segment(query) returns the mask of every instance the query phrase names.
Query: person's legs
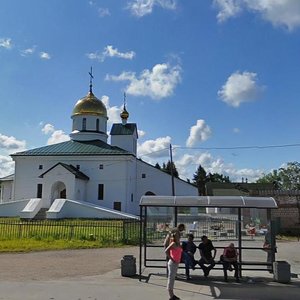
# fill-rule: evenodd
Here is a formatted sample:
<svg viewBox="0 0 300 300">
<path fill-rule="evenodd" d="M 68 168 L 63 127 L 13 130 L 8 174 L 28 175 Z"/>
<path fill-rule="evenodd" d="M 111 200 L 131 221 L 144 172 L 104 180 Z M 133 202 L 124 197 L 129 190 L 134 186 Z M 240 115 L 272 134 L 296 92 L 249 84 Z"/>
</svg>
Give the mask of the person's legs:
<svg viewBox="0 0 300 300">
<path fill-rule="evenodd" d="M 227 272 L 229 266 L 229 262 L 224 261 L 222 262 L 223 266 L 224 277 L 224 281 L 228 281 Z"/>
<path fill-rule="evenodd" d="M 232 262 L 232 264 L 234 268 L 234 277 L 235 277 L 237 282 L 239 282 L 239 274 L 238 270 L 239 272 L 238 267 L 238 263 L 236 262 Z"/>
<path fill-rule="evenodd" d="M 178 267 L 178 264 L 177 264 L 170 259 L 168 263 L 168 277 L 167 288 L 169 293 L 170 299 L 174 299 L 175 296 L 173 291 L 174 287 L 175 279 Z"/>
<path fill-rule="evenodd" d="M 215 265 L 215 261 L 212 259 L 210 259 L 209 262 L 209 266 L 207 268 L 206 275 L 204 276 L 208 276 L 210 271 L 212 270 Z"/>
<path fill-rule="evenodd" d="M 205 278 L 208 274 L 208 269 L 205 265 L 205 262 L 203 258 L 201 258 L 198 263 L 200 264 L 198 265 L 202 268 Z"/>
<path fill-rule="evenodd" d="M 185 271 L 186 277 L 188 280 L 190 276 L 190 272 L 189 270 L 191 263 L 190 257 L 187 252 L 183 252 L 182 255 L 182 261 L 184 262 L 185 266 Z"/>
</svg>

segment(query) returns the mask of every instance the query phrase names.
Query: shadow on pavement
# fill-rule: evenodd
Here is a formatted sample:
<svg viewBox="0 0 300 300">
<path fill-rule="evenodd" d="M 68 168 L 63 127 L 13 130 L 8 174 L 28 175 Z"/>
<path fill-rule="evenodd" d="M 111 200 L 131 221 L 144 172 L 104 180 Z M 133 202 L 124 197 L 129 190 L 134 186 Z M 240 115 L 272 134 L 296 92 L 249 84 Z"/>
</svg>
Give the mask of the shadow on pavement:
<svg viewBox="0 0 300 300">
<path fill-rule="evenodd" d="M 206 278 L 202 276 L 193 276 L 191 280 L 187 281 L 185 280 L 184 276 L 179 275 L 176 279 L 175 288 L 178 291 L 188 294 L 193 294 L 197 297 L 205 296 L 211 299 L 232 299 L 255 300 L 270 300 L 299 299 L 300 291 L 300 280 L 293 280 L 288 284 L 284 284 L 276 282 L 271 278 L 257 277 L 243 277 L 239 283 L 235 282 L 234 278 L 229 278 L 228 282 L 225 283 L 222 276 L 214 276 Z M 167 279 L 166 274 L 156 273 L 149 273 L 149 276 L 142 276 L 142 282 L 148 284 L 166 288 Z M 139 277 L 137 276 L 132 279 L 139 279 Z"/>
</svg>

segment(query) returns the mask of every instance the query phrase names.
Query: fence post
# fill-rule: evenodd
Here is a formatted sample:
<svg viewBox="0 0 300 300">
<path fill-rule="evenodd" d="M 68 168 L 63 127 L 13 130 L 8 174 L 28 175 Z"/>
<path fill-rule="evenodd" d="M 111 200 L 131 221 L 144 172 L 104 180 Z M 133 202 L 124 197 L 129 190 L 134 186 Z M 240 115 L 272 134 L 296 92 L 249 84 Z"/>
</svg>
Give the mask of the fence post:
<svg viewBox="0 0 300 300">
<path fill-rule="evenodd" d="M 122 238 L 124 243 L 126 243 L 127 245 L 128 240 L 127 242 L 126 231 L 126 227 L 125 229 L 126 224 L 126 220 L 123 220 L 122 223 L 123 227 L 122 225 L 123 229 L 122 227 L 123 233 L 123 238 Z"/>
<path fill-rule="evenodd" d="M 19 223 L 18 230 L 18 238 L 21 239 L 22 235 L 22 223 Z"/>
<path fill-rule="evenodd" d="M 74 234 L 74 225 L 70 225 L 70 229 L 69 240 L 71 240 L 73 238 Z"/>
</svg>

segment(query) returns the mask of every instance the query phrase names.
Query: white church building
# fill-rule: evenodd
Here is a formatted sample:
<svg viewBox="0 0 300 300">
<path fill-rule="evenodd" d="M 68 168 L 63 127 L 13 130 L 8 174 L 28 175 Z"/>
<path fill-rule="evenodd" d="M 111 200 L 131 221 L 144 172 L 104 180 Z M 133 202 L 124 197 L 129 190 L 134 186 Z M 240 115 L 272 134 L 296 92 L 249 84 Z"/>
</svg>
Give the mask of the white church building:
<svg viewBox="0 0 300 300">
<path fill-rule="evenodd" d="M 0 216 L 19 216 L 23 218 L 33 219 L 42 213 L 48 219 L 71 218 L 119 218 L 134 217 L 139 214 L 139 202 L 142 195 L 172 195 L 171 176 L 149 164 L 137 158 L 137 145 L 138 133 L 136 124 L 127 122 L 129 116 L 124 102 L 123 110 L 120 115 L 122 122 L 113 124 L 110 133 L 110 144 L 108 144 L 107 123 L 108 119 L 106 106 L 93 94 L 91 83 L 89 93 L 77 102 L 72 113 L 72 130 L 69 141 L 59 143 L 12 154 L 12 158 L 15 162 L 15 174 L 0 179 Z M 191 184 L 178 178 L 174 178 L 175 191 L 176 195 L 197 195 L 197 188 Z"/>
</svg>

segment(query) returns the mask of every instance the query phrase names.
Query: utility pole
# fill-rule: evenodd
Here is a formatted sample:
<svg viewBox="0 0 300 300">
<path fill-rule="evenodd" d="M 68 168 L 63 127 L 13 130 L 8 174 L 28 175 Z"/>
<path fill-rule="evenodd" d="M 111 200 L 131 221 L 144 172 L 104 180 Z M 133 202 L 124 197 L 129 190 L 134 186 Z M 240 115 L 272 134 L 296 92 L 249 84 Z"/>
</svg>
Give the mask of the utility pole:
<svg viewBox="0 0 300 300">
<path fill-rule="evenodd" d="M 175 192 L 174 177 L 173 162 L 172 150 L 172 146 L 170 143 L 170 156 L 171 172 L 171 176 L 172 192 L 172 196 L 175 196 Z"/>
</svg>

